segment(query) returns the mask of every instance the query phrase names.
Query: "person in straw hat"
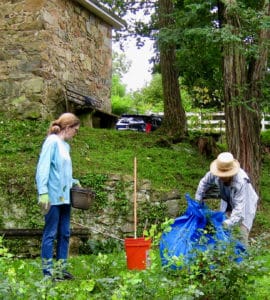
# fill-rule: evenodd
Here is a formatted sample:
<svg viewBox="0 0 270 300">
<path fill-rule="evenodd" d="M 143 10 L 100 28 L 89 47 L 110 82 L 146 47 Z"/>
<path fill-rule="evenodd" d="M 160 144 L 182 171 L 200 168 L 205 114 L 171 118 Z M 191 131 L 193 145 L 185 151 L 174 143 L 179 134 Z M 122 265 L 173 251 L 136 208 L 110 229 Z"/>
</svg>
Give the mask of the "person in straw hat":
<svg viewBox="0 0 270 300">
<path fill-rule="evenodd" d="M 243 169 L 241 168 L 239 163 L 230 152 L 224 152 L 219 154 L 217 158 L 210 165 L 210 170 L 200 181 L 195 195 L 195 199 L 202 202 L 209 188 L 216 184 L 219 189 L 221 200 L 220 210 L 227 213 L 226 214 L 228 218 L 224 221 L 223 225 L 229 228 L 237 224 L 240 224 L 241 240 L 247 247 L 249 233 L 252 227 L 253 221 L 256 213 L 258 197 L 250 181 L 249 177 Z"/>
</svg>

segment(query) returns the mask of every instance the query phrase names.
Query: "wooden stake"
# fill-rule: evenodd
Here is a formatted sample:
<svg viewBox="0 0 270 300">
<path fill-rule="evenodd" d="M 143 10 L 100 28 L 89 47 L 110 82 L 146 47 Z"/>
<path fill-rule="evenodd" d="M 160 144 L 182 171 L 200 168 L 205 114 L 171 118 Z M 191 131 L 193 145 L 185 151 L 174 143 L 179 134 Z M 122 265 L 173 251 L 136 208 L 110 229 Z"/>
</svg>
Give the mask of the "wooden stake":
<svg viewBox="0 0 270 300">
<path fill-rule="evenodd" d="M 137 160 L 135 156 L 134 158 L 134 234 L 135 240 L 137 237 Z"/>
</svg>

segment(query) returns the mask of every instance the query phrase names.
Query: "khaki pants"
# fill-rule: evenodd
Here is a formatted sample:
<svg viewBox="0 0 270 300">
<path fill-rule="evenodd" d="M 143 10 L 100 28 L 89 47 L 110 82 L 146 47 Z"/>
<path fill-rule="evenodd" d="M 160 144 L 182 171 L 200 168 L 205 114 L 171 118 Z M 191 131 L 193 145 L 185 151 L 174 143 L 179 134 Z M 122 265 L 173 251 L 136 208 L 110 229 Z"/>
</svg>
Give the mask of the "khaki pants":
<svg viewBox="0 0 270 300">
<path fill-rule="evenodd" d="M 240 229 L 240 234 L 239 239 L 242 244 L 247 247 L 248 247 L 249 230 L 248 230 L 246 226 L 242 224 L 239 225 Z M 228 218 L 231 216 L 231 212 L 227 212 L 226 214 Z"/>
<path fill-rule="evenodd" d="M 240 240 L 247 248 L 248 246 L 249 231 L 245 225 L 241 224 L 240 227 Z"/>
</svg>

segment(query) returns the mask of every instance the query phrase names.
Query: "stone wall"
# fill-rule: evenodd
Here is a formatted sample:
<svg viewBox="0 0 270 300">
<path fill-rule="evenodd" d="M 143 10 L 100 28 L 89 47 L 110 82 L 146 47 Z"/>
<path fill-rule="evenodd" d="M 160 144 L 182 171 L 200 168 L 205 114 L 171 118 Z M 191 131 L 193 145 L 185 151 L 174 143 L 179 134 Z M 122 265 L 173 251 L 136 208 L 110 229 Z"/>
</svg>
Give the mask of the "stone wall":
<svg viewBox="0 0 270 300">
<path fill-rule="evenodd" d="M 109 175 L 99 193 L 104 193 L 106 201 L 103 204 L 99 203 L 99 199 L 94 200 L 89 210 L 72 209 L 71 224 L 72 232 L 82 230 L 88 232 L 84 238 L 72 235 L 70 252 L 78 255 L 80 246 L 89 239 L 92 240 L 107 240 L 110 238 L 118 240 L 122 240 L 126 237 L 134 237 L 134 182 L 132 176 L 121 176 L 116 174 L 114 175 Z M 168 192 L 154 191 L 149 180 L 137 181 L 137 236 L 141 236 L 144 229 L 149 230 L 152 224 L 160 224 L 167 218 L 174 218 L 178 217 L 186 206 L 186 201 L 180 197 L 179 191 L 175 190 Z M 2 232 L 17 229 L 17 231 L 30 228 L 30 224 L 35 218 L 28 210 L 26 203 L 15 203 L 12 205 L 6 205 L 5 213 L 2 216 L 2 224 L 1 228 Z M 8 245 L 12 253 L 23 256 L 38 256 L 40 251 L 41 235 L 35 236 L 20 236 L 10 238 L 13 243 Z M 40 212 L 38 210 L 38 220 L 33 222 L 41 224 L 35 226 L 35 230 L 43 228 L 44 220 Z M 35 199 L 34 205 L 37 210 L 39 209 Z M 1 201 L 5 204 L 5 198 Z"/>
<path fill-rule="evenodd" d="M 107 234 L 121 238 L 134 235 L 134 182 L 132 176 L 110 175 L 106 183 L 105 189 L 108 199 L 107 205 L 103 208 L 97 209 L 99 203 L 91 209 L 84 211 L 73 208 L 72 223 L 72 227 L 78 229 L 82 224 L 81 228 L 89 228 L 93 236 L 97 235 L 104 238 Z M 151 224 L 162 222 L 166 217 L 173 218 L 179 216 L 180 204 L 180 194 L 178 190 L 174 190 L 169 192 L 158 192 L 153 190 L 149 180 L 143 180 L 137 183 L 136 195 L 137 211 L 137 228 L 138 234 L 142 234 L 142 229 L 150 229 Z"/>
<path fill-rule="evenodd" d="M 65 110 L 65 102 L 63 88 L 65 83 L 71 82 L 102 101 L 102 110 L 111 113 L 111 105 L 109 100 L 111 83 L 111 55 L 112 47 L 111 42 L 112 27 L 72 0 L 17 0 L 15 1 L 2 1 L 0 13 L 0 111 L 12 116 L 24 118 L 44 118 L 57 115 Z"/>
</svg>

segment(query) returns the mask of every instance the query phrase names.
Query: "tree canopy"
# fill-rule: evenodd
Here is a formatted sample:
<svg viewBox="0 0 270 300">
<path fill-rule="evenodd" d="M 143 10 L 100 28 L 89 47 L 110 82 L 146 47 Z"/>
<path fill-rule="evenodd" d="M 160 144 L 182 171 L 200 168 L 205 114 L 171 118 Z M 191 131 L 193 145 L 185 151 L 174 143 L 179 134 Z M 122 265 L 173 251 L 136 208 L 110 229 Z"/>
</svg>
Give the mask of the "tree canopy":
<svg viewBox="0 0 270 300">
<path fill-rule="evenodd" d="M 269 54 L 270 28 L 269 16 L 270 12 L 269 0 L 218 0 L 214 1 L 194 0 L 158 0 L 156 1 L 117 1 L 124 15 L 128 13 L 133 14 L 140 10 L 150 16 L 145 23 L 138 21 L 133 23 L 133 33 L 131 30 L 132 26 L 128 26 L 127 34 L 131 33 L 138 38 L 138 45 L 141 46 L 141 39 L 145 36 L 149 36 L 157 41 L 157 56 L 155 61 L 159 63 L 162 78 L 164 109 L 164 125 L 168 133 L 181 135 L 186 132 L 182 101 L 179 91 L 179 82 L 176 78 L 180 76 L 185 84 L 196 97 L 198 91 L 207 93 L 201 102 L 195 97 L 196 105 L 218 105 L 219 108 L 224 107 L 226 120 L 226 133 L 229 150 L 239 159 L 242 165 L 250 175 L 253 183 L 258 187 L 259 180 L 261 156 L 260 143 L 260 121 L 262 107 L 268 106 L 269 85 L 265 79 L 269 77 L 268 58 Z M 117 2 L 109 1 L 112 7 Z"/>
</svg>

